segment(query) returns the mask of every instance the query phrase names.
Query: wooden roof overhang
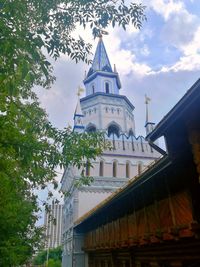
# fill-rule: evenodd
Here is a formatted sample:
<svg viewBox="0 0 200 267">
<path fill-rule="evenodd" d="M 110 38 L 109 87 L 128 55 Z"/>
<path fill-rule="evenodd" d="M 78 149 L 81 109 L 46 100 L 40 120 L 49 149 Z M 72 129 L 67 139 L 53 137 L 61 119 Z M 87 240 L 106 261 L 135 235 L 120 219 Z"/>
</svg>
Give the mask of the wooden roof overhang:
<svg viewBox="0 0 200 267">
<path fill-rule="evenodd" d="M 166 141 L 167 151 L 171 158 L 176 157 L 176 155 L 185 154 L 191 150 L 189 146 L 190 146 L 188 138 L 188 130 L 192 125 L 192 123 L 196 127 L 200 126 L 200 78 L 194 84 L 180 100 L 168 113 L 158 124 L 156 127 L 146 138 L 152 146 L 154 141 L 163 136 L 164 136 Z"/>
<path fill-rule="evenodd" d="M 176 188 L 180 188 L 179 183 L 179 179 L 174 179 L 175 174 L 174 171 L 174 165 L 168 156 L 165 156 L 149 169 L 138 178 L 130 183 L 124 188 L 114 194 L 112 198 L 109 198 L 100 205 L 95 208 L 88 214 L 81 218 L 76 222 L 75 229 L 78 232 L 87 232 L 116 219 L 125 215 L 135 210 L 139 210 L 146 205 L 151 204 L 155 198 L 155 193 L 157 199 L 161 199 L 165 198 L 168 193 L 166 185 L 166 179 L 170 187 Z M 180 172 L 180 179 L 184 180 L 183 178 Z M 182 164 L 177 162 L 180 166 L 180 171 Z"/>
</svg>

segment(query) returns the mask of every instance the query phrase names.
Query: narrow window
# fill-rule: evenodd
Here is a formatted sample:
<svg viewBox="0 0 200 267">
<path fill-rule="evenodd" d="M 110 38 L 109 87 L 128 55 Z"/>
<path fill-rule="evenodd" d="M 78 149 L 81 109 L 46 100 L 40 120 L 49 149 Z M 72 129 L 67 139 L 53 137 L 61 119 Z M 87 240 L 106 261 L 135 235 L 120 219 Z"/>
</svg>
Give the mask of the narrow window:
<svg viewBox="0 0 200 267">
<path fill-rule="evenodd" d="M 90 176 L 90 169 L 89 162 L 86 162 L 86 176 Z"/>
<path fill-rule="evenodd" d="M 142 162 L 139 162 L 138 165 L 138 174 L 140 175 L 142 172 Z"/>
<path fill-rule="evenodd" d="M 104 165 L 103 161 L 100 161 L 100 167 L 99 172 L 99 176 L 103 176 L 104 174 Z"/>
<path fill-rule="evenodd" d="M 92 94 L 96 93 L 95 92 L 95 88 L 93 84 L 92 86 Z"/>
<path fill-rule="evenodd" d="M 116 177 L 117 175 L 117 162 L 115 160 L 113 163 L 113 177 Z"/>
<path fill-rule="evenodd" d="M 130 178 L 130 166 L 129 162 L 126 162 L 126 178 Z"/>
<path fill-rule="evenodd" d="M 105 84 L 105 90 L 108 95 L 109 93 L 109 83 L 107 81 Z"/>
</svg>

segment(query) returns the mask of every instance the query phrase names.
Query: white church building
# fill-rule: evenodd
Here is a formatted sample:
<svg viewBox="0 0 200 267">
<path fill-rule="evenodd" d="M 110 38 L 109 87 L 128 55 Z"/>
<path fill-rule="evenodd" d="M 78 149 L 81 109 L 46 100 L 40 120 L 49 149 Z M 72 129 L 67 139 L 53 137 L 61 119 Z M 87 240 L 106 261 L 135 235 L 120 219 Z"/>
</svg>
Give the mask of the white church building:
<svg viewBox="0 0 200 267">
<path fill-rule="evenodd" d="M 87 266 L 87 258 L 81 250 L 81 237 L 79 238 L 74 236 L 73 228 L 74 222 L 109 196 L 117 189 L 125 185 L 129 179 L 141 173 L 144 168 L 160 156 L 148 143 L 143 136 L 136 136 L 135 131 L 134 107 L 127 97 L 119 94 L 121 86 L 119 75 L 115 67 L 112 69 L 102 38 L 100 37 L 96 50 L 92 65 L 88 72 L 87 76 L 83 82 L 86 90 L 86 96 L 78 100 L 74 116 L 74 131 L 83 132 L 92 132 L 97 131 L 104 132 L 106 140 L 111 142 L 113 149 L 104 151 L 102 155 L 93 162 L 92 161 L 93 168 L 87 171 L 94 179 L 90 186 L 82 186 L 78 188 L 74 186 L 75 182 L 80 178 L 80 170 L 73 167 L 65 169 L 62 179 L 62 187 L 61 188 L 64 193 L 69 192 L 65 197 L 63 211 L 63 254 L 62 267 L 82 267 Z M 147 135 L 153 128 L 155 124 L 149 121 L 147 112 L 145 125 Z"/>
</svg>

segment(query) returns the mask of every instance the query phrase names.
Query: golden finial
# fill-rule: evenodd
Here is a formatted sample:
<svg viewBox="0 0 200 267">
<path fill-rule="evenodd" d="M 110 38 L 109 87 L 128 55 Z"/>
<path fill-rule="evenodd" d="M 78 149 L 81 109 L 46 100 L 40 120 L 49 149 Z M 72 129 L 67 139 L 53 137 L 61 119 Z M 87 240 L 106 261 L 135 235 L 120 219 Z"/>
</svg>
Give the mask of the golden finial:
<svg viewBox="0 0 200 267">
<path fill-rule="evenodd" d="M 80 96 L 83 91 L 84 93 L 84 89 L 79 86 L 77 92 L 77 96 Z"/>
</svg>

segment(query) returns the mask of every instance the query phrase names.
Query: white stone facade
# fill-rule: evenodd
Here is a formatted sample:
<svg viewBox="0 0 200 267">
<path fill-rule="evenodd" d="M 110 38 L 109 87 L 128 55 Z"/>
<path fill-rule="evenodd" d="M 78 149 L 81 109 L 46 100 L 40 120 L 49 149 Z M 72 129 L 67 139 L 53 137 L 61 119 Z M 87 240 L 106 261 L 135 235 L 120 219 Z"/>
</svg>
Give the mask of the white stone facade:
<svg viewBox="0 0 200 267">
<path fill-rule="evenodd" d="M 73 223 L 107 197 L 114 191 L 127 183 L 129 179 L 141 173 L 144 168 L 159 157 L 159 153 L 152 149 L 142 136 L 136 137 L 135 131 L 134 108 L 126 96 L 119 95 L 120 83 L 119 78 L 117 73 L 112 71 L 107 55 L 101 55 L 101 53 L 106 53 L 102 40 L 100 40 L 95 56 L 100 53 L 99 57 L 105 60 L 98 65 L 107 70 L 106 72 L 95 68 L 98 64 L 97 58 L 94 59 L 95 65 L 91 67 L 87 77 L 84 81 L 86 89 L 86 96 L 80 100 L 81 108 L 80 114 L 75 114 L 75 125 L 74 130 L 83 131 L 99 131 L 104 132 L 105 138 L 112 146 L 112 150 L 105 150 L 101 156 L 92 162 L 93 167 L 89 171 L 89 175 L 95 179 L 90 186 L 82 186 L 77 189 L 74 185 L 76 180 L 80 179 L 80 171 L 76 168 L 72 167 L 65 170 L 62 180 L 62 191 L 70 193 L 65 198 L 63 215 L 64 219 L 63 232 L 63 267 L 78 266 L 84 266 L 82 252 L 77 248 L 75 239 L 73 236 Z M 77 117 L 81 117 L 81 122 L 77 125 Z M 76 263 L 82 260 L 82 265 Z"/>
<path fill-rule="evenodd" d="M 86 129 L 91 125 L 95 126 L 97 130 L 106 132 L 110 124 L 114 123 L 117 124 L 120 130 L 120 133 L 126 133 L 128 134 L 131 129 L 135 135 L 135 125 L 133 111 L 134 107 L 133 107 L 125 96 L 109 94 L 99 93 L 95 93 L 94 95 L 90 95 L 82 99 L 81 100 L 82 111 L 84 116 L 83 120 L 85 125 Z"/>
</svg>

